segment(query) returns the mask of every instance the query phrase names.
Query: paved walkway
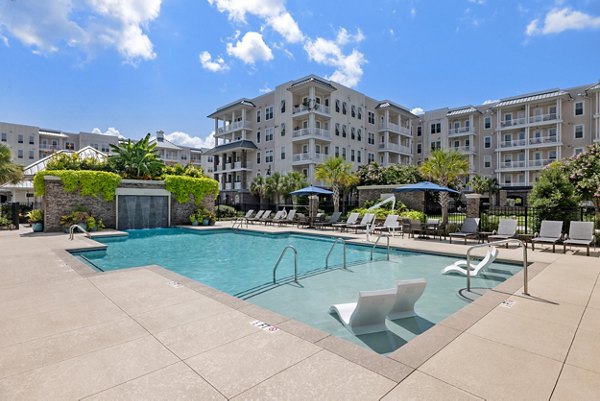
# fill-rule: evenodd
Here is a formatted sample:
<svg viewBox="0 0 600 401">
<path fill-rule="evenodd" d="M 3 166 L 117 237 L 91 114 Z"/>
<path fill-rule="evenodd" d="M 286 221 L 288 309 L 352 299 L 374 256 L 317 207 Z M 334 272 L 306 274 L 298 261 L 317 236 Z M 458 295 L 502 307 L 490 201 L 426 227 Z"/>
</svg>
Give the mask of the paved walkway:
<svg viewBox="0 0 600 401">
<path fill-rule="evenodd" d="M 95 246 L 94 242 L 81 236 L 70 242 L 65 235 L 23 236 L 29 229 L 0 232 L 0 400 L 159 400 L 483 400 L 600 400 L 600 260 L 597 253 L 588 258 L 583 251 L 554 254 L 549 250 L 530 252 L 530 297 L 521 295 L 522 276 L 518 274 L 387 357 L 372 352 L 295 321 L 285 318 L 155 266 L 96 274 L 66 253 L 66 248 Z M 467 247 L 444 242 L 394 238 L 392 244 L 406 248 L 463 255 Z M 501 259 L 520 259 L 520 249 L 501 249 Z M 271 232 L 284 229 L 267 227 Z M 262 328 L 256 321 L 268 323 Z"/>
</svg>

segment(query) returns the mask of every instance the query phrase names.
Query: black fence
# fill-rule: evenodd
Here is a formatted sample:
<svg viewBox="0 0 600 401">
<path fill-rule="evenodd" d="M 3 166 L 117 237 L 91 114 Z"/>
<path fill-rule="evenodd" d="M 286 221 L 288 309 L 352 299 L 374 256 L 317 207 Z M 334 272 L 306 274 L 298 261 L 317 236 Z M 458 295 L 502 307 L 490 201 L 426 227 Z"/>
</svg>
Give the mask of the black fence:
<svg viewBox="0 0 600 401">
<path fill-rule="evenodd" d="M 27 222 L 27 215 L 34 207 L 39 206 L 35 204 L 21 204 L 17 202 L 10 203 L 4 203 L 0 205 L 0 229 L 6 229 L 4 228 L 14 229 L 19 229 L 19 224 L 23 224 Z"/>
</svg>

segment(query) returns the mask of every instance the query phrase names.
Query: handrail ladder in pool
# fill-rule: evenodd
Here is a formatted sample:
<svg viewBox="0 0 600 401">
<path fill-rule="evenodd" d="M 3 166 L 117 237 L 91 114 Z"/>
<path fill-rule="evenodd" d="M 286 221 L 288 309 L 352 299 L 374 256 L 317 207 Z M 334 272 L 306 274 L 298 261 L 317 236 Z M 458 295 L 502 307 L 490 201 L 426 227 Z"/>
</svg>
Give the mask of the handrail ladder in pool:
<svg viewBox="0 0 600 401">
<path fill-rule="evenodd" d="M 273 284 L 276 284 L 276 272 L 279 265 L 283 257 L 288 249 L 291 249 L 294 253 L 294 282 L 298 283 L 298 255 L 297 251 L 295 247 L 291 245 L 287 245 L 282 251 L 273 269 Z"/>
<path fill-rule="evenodd" d="M 511 238 L 492 242 L 486 244 L 482 244 L 474 245 L 469 248 L 466 253 L 467 267 L 466 266 L 467 289 L 470 293 L 471 287 L 471 279 L 470 275 L 471 269 L 471 258 L 472 260 L 471 252 L 472 250 L 484 247 L 488 247 L 496 245 L 502 245 L 511 243 L 515 243 L 519 246 L 523 248 L 523 280 L 524 278 L 523 289 L 524 287 L 523 294 L 526 295 L 530 295 L 528 291 L 528 275 L 527 264 L 528 266 L 527 257 L 527 248 L 526 244 L 522 241 L 515 238 Z"/>
<path fill-rule="evenodd" d="M 371 262 L 373 259 L 373 253 L 380 240 L 383 236 L 385 236 L 387 240 L 387 261 L 391 260 L 390 259 L 390 239 L 389 235 L 384 235 L 384 234 L 383 230 L 378 236 L 371 249 L 370 258 Z"/>
<path fill-rule="evenodd" d="M 243 218 L 236 218 L 238 219 L 234 220 L 232 227 L 232 229 L 236 229 L 236 224 L 238 225 L 237 230 L 240 230 L 242 227 L 244 222 L 246 222 L 246 228 L 248 228 L 248 223 L 247 219 Z"/>
<path fill-rule="evenodd" d="M 74 224 L 70 226 L 69 231 L 69 240 L 73 240 L 74 238 L 74 232 L 77 227 L 80 231 L 81 231 L 89 238 L 91 238 L 91 236 L 89 232 L 80 225 L 78 224 Z"/>
<path fill-rule="evenodd" d="M 346 258 L 346 240 L 340 237 L 339 237 L 337 238 L 336 238 L 329 251 L 327 255 L 326 260 L 325 269 L 328 269 L 329 265 L 328 266 L 329 258 L 336 244 L 341 241 L 343 244 L 343 269 L 347 269 Z"/>
</svg>

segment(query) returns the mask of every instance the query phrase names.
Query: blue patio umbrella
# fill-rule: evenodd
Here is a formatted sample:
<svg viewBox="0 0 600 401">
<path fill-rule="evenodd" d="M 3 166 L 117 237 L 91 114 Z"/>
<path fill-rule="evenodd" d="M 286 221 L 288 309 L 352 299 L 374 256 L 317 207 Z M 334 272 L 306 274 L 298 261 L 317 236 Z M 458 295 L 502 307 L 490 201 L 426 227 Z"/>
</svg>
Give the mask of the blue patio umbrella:
<svg viewBox="0 0 600 401">
<path fill-rule="evenodd" d="M 418 183 L 410 184 L 395 188 L 395 192 L 414 192 L 425 191 L 442 192 L 446 192 L 459 194 L 460 192 L 447 187 L 441 186 L 437 184 L 428 181 L 424 181 Z"/>
<path fill-rule="evenodd" d="M 290 195 L 332 195 L 333 193 L 332 191 L 311 185 L 310 186 L 291 192 L 290 191 Z M 313 226 L 312 225 L 313 219 L 314 221 L 314 216 L 312 216 L 312 199 L 309 198 L 309 225 Z"/>
</svg>

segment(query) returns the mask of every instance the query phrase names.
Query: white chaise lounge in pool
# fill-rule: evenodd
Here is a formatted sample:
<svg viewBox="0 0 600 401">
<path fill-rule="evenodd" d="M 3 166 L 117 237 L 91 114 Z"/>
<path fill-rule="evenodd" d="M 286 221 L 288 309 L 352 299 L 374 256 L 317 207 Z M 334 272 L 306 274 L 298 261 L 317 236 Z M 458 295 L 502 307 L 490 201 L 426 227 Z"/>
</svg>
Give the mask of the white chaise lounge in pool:
<svg viewBox="0 0 600 401">
<path fill-rule="evenodd" d="M 483 259 L 479 263 L 472 265 L 470 275 L 472 277 L 477 276 L 480 271 L 490 266 L 496 259 L 498 255 L 498 249 L 492 246 Z M 466 276 L 467 272 L 467 260 L 459 260 L 448 266 L 442 270 L 442 274 L 453 273 L 458 273 Z"/>
<path fill-rule="evenodd" d="M 396 288 L 373 291 L 360 291 L 359 294 L 358 302 L 332 305 L 329 310 L 329 314 L 337 313 L 345 327 L 354 334 L 357 335 L 386 331 L 385 321 L 388 316 L 393 320 L 415 316 L 414 305 L 421 295 L 425 287 L 426 283 L 425 279 L 398 281 Z"/>
</svg>

